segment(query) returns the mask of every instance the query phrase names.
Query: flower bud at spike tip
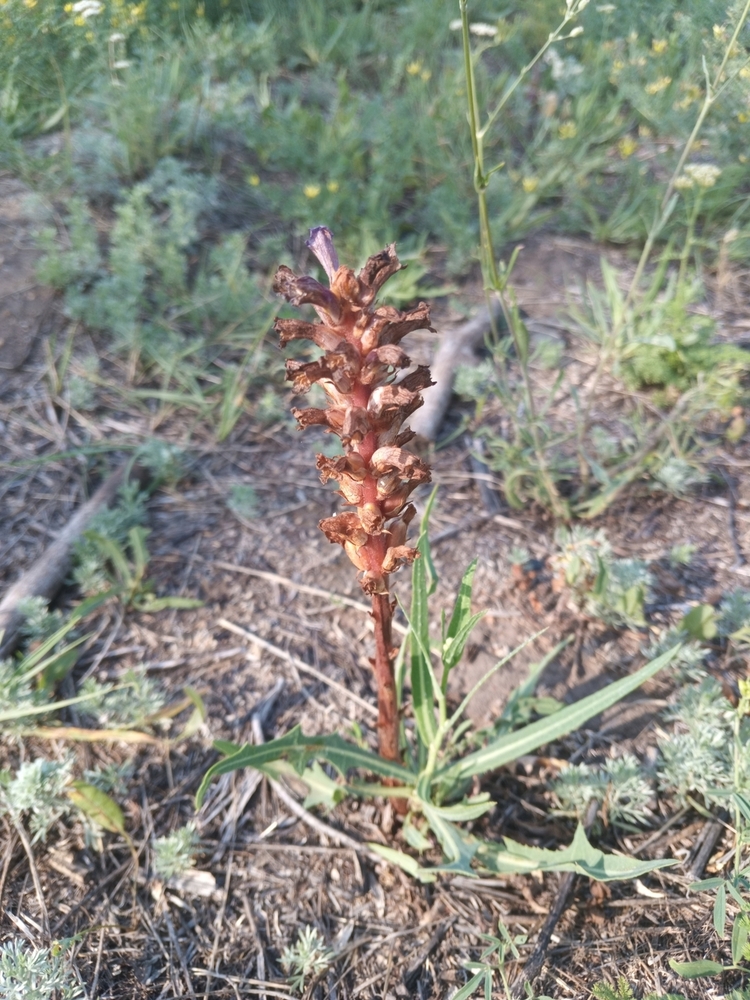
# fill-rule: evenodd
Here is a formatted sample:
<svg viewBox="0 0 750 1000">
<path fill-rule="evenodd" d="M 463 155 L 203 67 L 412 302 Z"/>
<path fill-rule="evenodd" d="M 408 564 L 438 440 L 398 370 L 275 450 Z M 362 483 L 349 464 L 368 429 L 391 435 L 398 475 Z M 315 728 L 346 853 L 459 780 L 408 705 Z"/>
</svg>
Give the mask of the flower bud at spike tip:
<svg viewBox="0 0 750 1000">
<path fill-rule="evenodd" d="M 417 551 L 406 543 L 407 526 L 415 512 L 408 500 L 414 488 L 431 480 L 428 464 L 402 446 L 414 435 L 403 423 L 423 402 L 421 391 L 433 384 L 428 368 L 420 365 L 399 379 L 399 370 L 412 368 L 410 359 L 399 343 L 408 332 L 429 328 L 429 306 L 423 302 L 408 311 L 374 304 L 379 290 L 402 267 L 393 243 L 369 258 L 358 274 L 339 262 L 331 231 L 323 225 L 312 230 L 306 244 L 328 275 L 329 288 L 308 276 L 296 276 L 287 266 L 278 267 L 273 288 L 295 307 L 311 305 L 319 315 L 320 323 L 278 318 L 275 325 L 283 346 L 291 340 L 307 339 L 324 352 L 311 362 L 287 361 L 287 375 L 297 395 L 305 393 L 317 383 L 326 395 L 327 407 L 292 410 L 301 429 L 318 424 L 341 439 L 344 455 L 331 459 L 318 455 L 318 465 L 323 483 L 333 478 L 339 485 L 339 494 L 352 509 L 325 519 L 319 524 L 331 543 L 341 544 L 361 574 L 360 581 L 364 591 L 372 596 L 376 651 L 373 663 L 377 679 L 379 712 L 378 727 L 381 756 L 396 760 L 400 758 L 391 635 L 392 603 L 389 594 L 388 575 L 417 558 Z"/>
</svg>

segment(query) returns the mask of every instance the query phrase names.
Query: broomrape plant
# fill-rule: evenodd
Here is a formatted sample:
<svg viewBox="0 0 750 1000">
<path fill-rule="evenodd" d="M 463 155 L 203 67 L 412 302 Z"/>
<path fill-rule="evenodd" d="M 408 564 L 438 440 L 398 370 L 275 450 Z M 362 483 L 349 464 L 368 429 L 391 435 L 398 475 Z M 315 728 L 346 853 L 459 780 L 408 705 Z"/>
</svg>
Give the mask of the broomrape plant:
<svg viewBox="0 0 750 1000">
<path fill-rule="evenodd" d="M 316 458 L 323 482 L 334 478 L 349 509 L 321 521 L 320 526 L 330 541 L 341 544 L 360 573 L 361 586 L 371 599 L 375 634 L 374 672 L 378 686 L 378 753 L 338 735 L 305 736 L 300 726 L 266 744 L 241 746 L 219 740 L 215 745 L 224 757 L 209 769 L 196 796 L 199 806 L 213 777 L 248 765 L 273 778 L 297 775 L 309 788 L 307 803 L 332 807 L 347 795 L 389 797 L 403 819 L 403 837 L 418 853 L 441 848 L 439 864 L 423 867 L 413 855 L 374 843 L 370 848 L 424 882 L 434 881 L 439 873 L 475 874 L 574 871 L 604 880 L 637 876 L 672 861 L 651 862 L 605 855 L 590 844 L 580 824 L 571 845 L 562 852 L 531 847 L 507 839 L 492 842 L 465 830 L 461 824 L 479 819 L 496 805 L 485 792 L 470 794 L 474 780 L 566 734 L 621 699 L 672 660 L 678 648 L 667 651 L 634 673 L 579 701 L 532 722 L 517 709 L 521 699 L 528 701 L 538 676 L 565 644 L 558 645 L 531 673 L 490 734 L 470 733 L 463 713 L 484 682 L 519 650 L 500 660 L 454 710 L 447 701 L 448 676 L 461 660 L 469 636 L 482 613 L 472 613 L 471 600 L 476 561 L 465 571 L 450 618 L 443 615 L 440 640 L 431 638 L 428 602 L 438 584 L 429 547 L 428 527 L 434 492 L 427 503 L 416 545 L 407 545 L 407 529 L 416 512 L 409 498 L 416 487 L 431 480 L 429 465 L 404 447 L 413 435 L 403 422 L 422 402 L 421 392 L 431 384 L 429 370 L 421 365 L 397 381 L 397 373 L 412 363 L 399 343 L 407 333 L 429 324 L 429 308 L 423 303 L 406 312 L 374 303 L 379 289 L 401 266 L 393 244 L 370 258 L 358 274 L 339 263 L 330 231 L 323 227 L 312 230 L 308 244 L 328 275 L 329 285 L 280 267 L 274 286 L 293 306 L 313 305 L 320 322 L 278 318 L 275 324 L 283 342 L 307 338 L 324 352 L 312 362 L 287 361 L 287 374 L 298 394 L 319 383 L 327 396 L 328 406 L 293 411 L 301 427 L 320 425 L 341 439 L 344 454 Z M 391 625 L 395 606 L 390 589 L 391 573 L 412 564 L 412 596 L 407 639 L 399 652 L 393 647 Z M 329 764 L 339 775 L 335 782 L 320 764 Z M 407 706 L 407 673 L 412 702 Z"/>
</svg>

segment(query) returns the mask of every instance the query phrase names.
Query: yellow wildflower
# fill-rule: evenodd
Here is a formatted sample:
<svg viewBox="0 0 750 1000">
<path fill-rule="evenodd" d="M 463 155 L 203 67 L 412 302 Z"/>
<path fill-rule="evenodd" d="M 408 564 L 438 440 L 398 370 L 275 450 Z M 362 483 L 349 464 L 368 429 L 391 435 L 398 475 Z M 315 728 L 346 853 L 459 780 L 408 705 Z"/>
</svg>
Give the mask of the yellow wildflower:
<svg viewBox="0 0 750 1000">
<path fill-rule="evenodd" d="M 326 185 L 327 191 L 335 195 L 339 190 L 339 182 L 335 180 L 330 180 Z"/>
<path fill-rule="evenodd" d="M 615 59 L 612 65 L 613 72 L 619 72 L 623 70 L 625 65 L 624 61 L 620 59 Z"/>
<path fill-rule="evenodd" d="M 750 114 L 746 111 L 742 111 L 737 116 L 737 120 L 741 123 L 747 123 L 750 119 Z"/>
<path fill-rule="evenodd" d="M 666 89 L 672 83 L 672 78 L 668 76 L 663 76 L 648 85 L 645 88 L 646 93 L 650 95 L 654 95 Z"/>
<path fill-rule="evenodd" d="M 619 141 L 617 145 L 618 151 L 622 159 L 630 157 L 637 149 L 638 145 L 635 139 L 630 135 L 624 135 Z"/>
<path fill-rule="evenodd" d="M 721 26 L 717 24 L 713 24 L 713 32 L 714 36 L 718 41 L 722 42 L 726 42 L 727 38 L 727 30 L 725 26 Z"/>
<path fill-rule="evenodd" d="M 674 181 L 674 187 L 679 191 L 691 189 L 693 186 L 693 182 L 691 178 L 685 175 L 681 175 Z"/>
<path fill-rule="evenodd" d="M 406 72 L 410 75 L 414 76 L 420 73 L 422 69 L 422 62 L 419 60 L 415 60 L 406 65 Z"/>
<path fill-rule="evenodd" d="M 306 198 L 311 199 L 318 197 L 321 192 L 321 186 L 314 184 L 309 184 L 304 187 L 303 192 Z"/>
<path fill-rule="evenodd" d="M 530 176 L 527 176 L 522 179 L 522 185 L 524 192 L 529 194 L 534 192 L 538 188 L 539 184 L 538 178 Z"/>
<path fill-rule="evenodd" d="M 644 124 L 640 124 L 638 129 L 638 133 L 641 138 L 645 139 L 649 138 L 653 136 L 653 130 L 648 126 Z"/>
<path fill-rule="evenodd" d="M 23 0 L 24 4 L 27 8 L 32 9 L 36 6 L 37 0 Z"/>
<path fill-rule="evenodd" d="M 431 71 L 425 68 L 420 74 L 420 79 L 426 83 L 431 77 Z"/>
<path fill-rule="evenodd" d="M 668 47 L 668 40 L 664 39 L 653 39 L 651 47 L 653 53 L 657 55 L 664 53 Z"/>
<path fill-rule="evenodd" d="M 750 79 L 750 66 L 743 66 L 740 70 L 738 74 L 740 78 L 745 79 Z"/>
<path fill-rule="evenodd" d="M 247 180 L 250 186 L 256 187 L 260 185 L 261 181 L 259 176 L 254 173 L 247 176 Z"/>
<path fill-rule="evenodd" d="M 573 139 L 577 134 L 577 125 L 573 122 L 570 121 L 562 123 L 558 129 L 558 135 L 560 139 Z"/>
</svg>

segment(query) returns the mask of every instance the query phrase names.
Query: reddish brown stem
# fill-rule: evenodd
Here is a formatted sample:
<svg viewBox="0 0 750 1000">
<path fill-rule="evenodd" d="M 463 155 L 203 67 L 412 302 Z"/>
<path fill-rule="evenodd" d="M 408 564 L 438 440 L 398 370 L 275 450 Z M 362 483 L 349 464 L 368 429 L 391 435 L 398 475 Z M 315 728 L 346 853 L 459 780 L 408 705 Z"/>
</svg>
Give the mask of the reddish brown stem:
<svg viewBox="0 0 750 1000">
<path fill-rule="evenodd" d="M 399 722 L 393 661 L 394 653 L 391 634 L 392 612 L 390 597 L 387 593 L 372 595 L 372 615 L 375 626 L 375 657 L 373 663 L 376 678 L 378 703 L 378 720 L 377 724 L 379 748 L 379 754 L 387 760 L 400 761 L 399 738 Z"/>
<path fill-rule="evenodd" d="M 399 742 L 399 719 L 394 670 L 394 650 L 392 646 L 392 606 L 389 593 L 372 595 L 372 615 L 375 626 L 375 657 L 373 661 L 377 685 L 378 705 L 378 727 L 379 754 L 388 760 L 401 761 Z M 406 798 L 394 797 L 391 801 L 395 812 L 402 816 L 409 810 Z M 398 782 L 394 779 L 386 779 L 384 784 L 396 786 Z"/>
</svg>

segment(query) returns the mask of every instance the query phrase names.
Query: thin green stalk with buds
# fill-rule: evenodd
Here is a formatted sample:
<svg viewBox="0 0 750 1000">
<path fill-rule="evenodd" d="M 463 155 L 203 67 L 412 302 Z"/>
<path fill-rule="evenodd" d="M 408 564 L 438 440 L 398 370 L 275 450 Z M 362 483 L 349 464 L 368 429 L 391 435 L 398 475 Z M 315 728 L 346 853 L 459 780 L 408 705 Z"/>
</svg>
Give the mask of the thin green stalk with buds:
<svg viewBox="0 0 750 1000">
<path fill-rule="evenodd" d="M 514 261 L 502 272 L 498 267 L 488 209 L 487 190 L 492 175 L 504 167 L 502 162 L 489 169 L 484 166 L 484 139 L 517 88 L 553 44 L 580 35 L 583 29 L 578 26 L 566 32 L 569 25 L 587 5 L 590 0 L 568 0 L 563 19 L 534 57 L 520 71 L 507 88 L 483 125 L 480 124 L 473 56 L 471 51 L 468 0 L 459 0 L 462 29 L 464 67 L 466 83 L 467 105 L 474 165 L 474 186 L 477 197 L 480 232 L 480 255 L 485 291 L 497 296 L 506 325 L 511 334 L 522 378 L 524 402 L 540 475 L 555 517 L 570 521 L 570 507 L 560 493 L 550 469 L 539 433 L 538 421 L 529 367 L 529 349 L 528 334 L 509 294 L 508 283 Z"/>
</svg>

